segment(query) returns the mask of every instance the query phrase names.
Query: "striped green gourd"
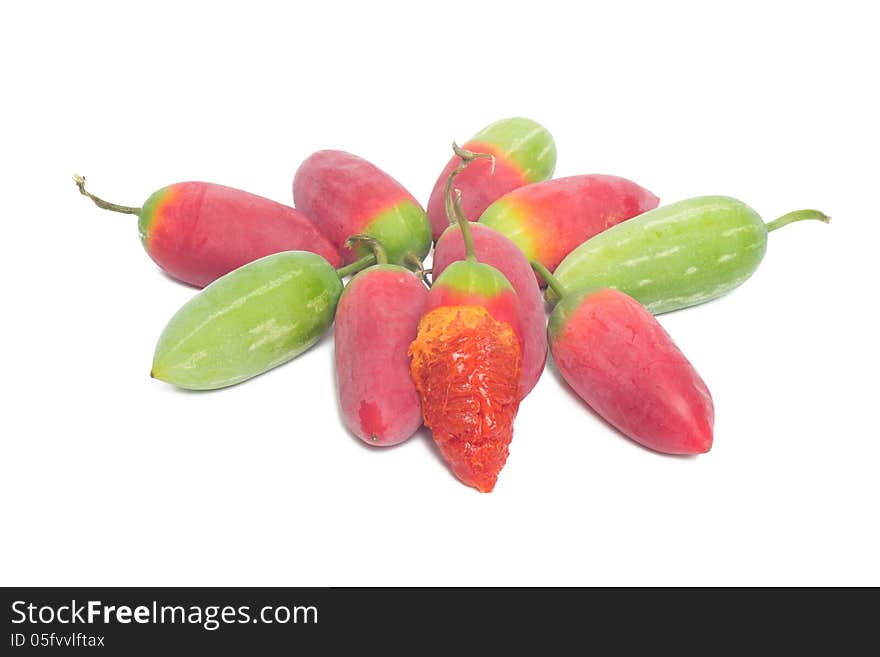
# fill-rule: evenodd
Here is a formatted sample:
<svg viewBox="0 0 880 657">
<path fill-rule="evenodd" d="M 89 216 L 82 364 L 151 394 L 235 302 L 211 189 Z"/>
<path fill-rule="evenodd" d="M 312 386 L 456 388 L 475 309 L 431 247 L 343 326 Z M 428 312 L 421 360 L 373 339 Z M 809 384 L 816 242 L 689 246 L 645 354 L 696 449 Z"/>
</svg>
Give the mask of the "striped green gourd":
<svg viewBox="0 0 880 657">
<path fill-rule="evenodd" d="M 754 210 L 737 199 L 723 196 L 706 196 L 693 198 L 654 209 L 615 226 L 587 240 L 562 260 L 554 274 L 565 290 L 616 288 L 635 298 L 656 315 L 699 304 L 721 296 L 743 283 L 754 273 L 764 256 L 769 232 L 793 222 L 804 220 L 830 221 L 827 216 L 815 210 L 802 210 L 790 213 L 766 224 Z M 549 288 L 544 296 L 551 302 L 558 301 L 558 295 Z"/>
<path fill-rule="evenodd" d="M 316 343 L 332 322 L 343 286 L 340 278 L 375 262 L 374 256 L 368 256 L 338 271 L 320 255 L 303 251 L 288 251 L 266 256 L 230 272 L 205 288 L 182 307 L 167 324 L 158 341 L 155 351 L 151 376 L 186 389 L 203 390 L 226 387 L 253 377 L 294 358 Z"/>
</svg>

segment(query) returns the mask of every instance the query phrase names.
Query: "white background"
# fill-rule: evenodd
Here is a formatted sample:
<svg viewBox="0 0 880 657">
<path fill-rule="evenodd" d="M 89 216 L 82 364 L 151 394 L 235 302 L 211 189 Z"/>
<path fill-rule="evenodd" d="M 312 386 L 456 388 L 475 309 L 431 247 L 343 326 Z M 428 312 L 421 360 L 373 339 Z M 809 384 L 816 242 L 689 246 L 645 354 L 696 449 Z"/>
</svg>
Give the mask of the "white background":
<svg viewBox="0 0 880 657">
<path fill-rule="evenodd" d="M 383 3 L 16 3 L 1 10 L 0 47 L 2 66 L 2 413 L 0 583 L 9 585 L 880 584 L 877 272 L 880 48 L 868 3 L 655 3 L 501 2 Z M 391 450 L 370 450 L 346 432 L 337 416 L 330 340 L 280 369 L 233 389 L 204 394 L 183 393 L 148 377 L 154 343 L 170 315 L 195 292 L 164 277 L 143 253 L 133 217 L 102 212 L 77 193 L 70 174 L 85 173 L 95 194 L 136 206 L 158 187 L 188 178 L 221 182 L 289 203 L 292 175 L 300 161 L 317 148 L 340 148 L 362 155 L 393 174 L 424 203 L 455 139 L 464 140 L 487 123 L 509 115 L 527 115 L 547 125 L 559 144 L 557 176 L 601 171 L 633 178 L 668 202 L 709 192 L 738 196 L 769 220 L 792 209 L 816 207 L 834 216 L 831 225 L 803 223 L 772 233 L 765 262 L 751 280 L 723 300 L 660 318 L 710 386 L 716 406 L 715 448 L 700 458 L 664 458 L 622 438 L 590 413 L 549 367 L 517 418 L 511 456 L 494 493 L 484 496 L 458 483 L 438 458 L 427 433 Z"/>
</svg>

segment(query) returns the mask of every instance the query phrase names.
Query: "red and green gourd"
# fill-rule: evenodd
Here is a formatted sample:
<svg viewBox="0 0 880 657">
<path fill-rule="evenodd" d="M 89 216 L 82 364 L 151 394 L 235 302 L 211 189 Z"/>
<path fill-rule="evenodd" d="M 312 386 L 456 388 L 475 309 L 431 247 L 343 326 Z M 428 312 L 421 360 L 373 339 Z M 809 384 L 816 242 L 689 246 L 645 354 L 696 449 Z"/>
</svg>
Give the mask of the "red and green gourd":
<svg viewBox="0 0 880 657">
<path fill-rule="evenodd" d="M 379 241 L 385 249 L 390 263 L 418 265 L 431 248 L 431 233 L 426 214 L 414 197 L 397 181 L 388 174 L 364 159 L 347 152 L 335 150 L 323 150 L 312 154 L 298 168 L 293 181 L 293 193 L 294 205 L 319 227 L 342 254 L 347 264 L 370 252 L 365 245 L 345 246 L 349 237 L 356 234 L 365 234 Z"/>
<path fill-rule="evenodd" d="M 565 257 L 587 239 L 611 227 L 657 207 L 659 199 L 648 190 L 627 179 L 615 176 L 592 174 L 555 179 L 524 186 L 510 192 L 497 200 L 488 207 L 479 219 L 480 223 L 491 227 L 505 235 L 516 244 L 530 261 L 538 261 L 552 272 Z"/>
<path fill-rule="evenodd" d="M 521 394 L 523 398 L 533 389 L 543 372 L 547 353 L 547 336 L 544 300 L 536 276 L 524 255 L 514 243 L 496 230 L 478 223 L 472 223 L 470 227 L 476 255 L 479 261 L 498 269 L 511 284 L 517 293 L 520 309 L 520 320 L 524 340 L 522 357 Z M 433 275 L 438 279 L 452 262 L 466 260 L 466 251 L 461 229 L 457 226 L 450 226 L 437 241 L 433 256 Z"/>
<path fill-rule="evenodd" d="M 653 315 L 633 298 L 618 290 L 609 288 L 568 293 L 554 276 L 538 263 L 534 263 L 537 271 L 546 279 L 561 299 L 551 315 L 548 328 L 549 342 L 554 361 L 564 379 L 592 409 L 626 436 L 646 447 L 662 453 L 683 455 L 707 453 L 713 444 L 714 408 L 711 395 L 706 384 Z"/>
<path fill-rule="evenodd" d="M 145 250 L 158 266 L 175 279 L 197 287 L 204 287 L 226 274 L 250 262 L 271 254 L 293 250 L 308 251 L 320 255 L 334 268 L 341 264 L 340 254 L 327 238 L 305 215 L 290 207 L 238 189 L 206 182 L 180 182 L 162 188 L 151 194 L 141 207 L 122 206 L 99 199 L 85 189 L 85 178 L 78 175 L 74 177 L 81 193 L 94 201 L 100 208 L 137 216 L 140 237 Z"/>
<path fill-rule="evenodd" d="M 418 393 L 410 375 L 410 366 L 407 351 L 409 344 L 415 339 L 428 290 L 418 276 L 402 266 L 389 264 L 384 248 L 377 240 L 363 235 L 355 235 L 349 241 L 366 243 L 373 251 L 377 264 L 359 272 L 346 286 L 337 306 L 334 329 L 336 378 L 340 408 L 344 422 L 351 432 L 369 445 L 384 446 L 396 445 L 410 438 L 422 424 L 422 415 Z"/>
<path fill-rule="evenodd" d="M 462 205 L 466 217 L 473 221 L 477 220 L 491 203 L 505 194 L 524 185 L 552 178 L 556 163 L 556 148 L 554 139 L 545 127 L 528 118 L 514 117 L 498 121 L 482 129 L 464 144 L 463 148 L 472 152 L 488 153 L 493 156 L 492 161 L 481 159 L 473 161 L 456 179 L 456 185 L 462 194 Z M 450 223 L 446 212 L 445 185 L 450 175 L 461 163 L 460 157 L 454 154 L 439 176 L 429 199 L 427 213 L 430 220 L 433 238 L 437 240 Z"/>
</svg>

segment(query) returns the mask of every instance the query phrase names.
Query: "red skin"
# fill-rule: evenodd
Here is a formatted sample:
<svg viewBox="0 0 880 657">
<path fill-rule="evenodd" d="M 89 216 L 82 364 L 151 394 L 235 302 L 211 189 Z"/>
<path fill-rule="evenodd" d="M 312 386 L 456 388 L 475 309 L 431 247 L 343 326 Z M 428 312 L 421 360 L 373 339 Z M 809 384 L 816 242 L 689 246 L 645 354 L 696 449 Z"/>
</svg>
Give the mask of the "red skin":
<svg viewBox="0 0 880 657">
<path fill-rule="evenodd" d="M 534 387 L 543 372 L 547 353 L 547 332 L 543 298 L 532 268 L 519 248 L 502 234 L 489 227 L 474 223 L 471 228 L 477 259 L 501 271 L 516 291 L 519 303 L 523 340 L 521 388 L 521 398 L 525 397 Z M 436 245 L 433 258 L 433 275 L 436 280 L 451 262 L 465 260 L 465 250 L 460 228 L 452 227 L 441 236 Z"/>
<path fill-rule="evenodd" d="M 573 250 L 588 239 L 617 224 L 657 207 L 660 199 L 646 189 L 627 179 L 615 176 L 594 174 L 554 179 L 521 187 L 507 194 L 501 202 L 508 202 L 529 218 L 530 234 L 534 240 L 538 258 L 551 272 Z"/>
<path fill-rule="evenodd" d="M 418 201 L 398 182 L 388 174 L 364 159 L 347 152 L 335 150 L 323 150 L 311 154 L 298 168 L 293 181 L 293 193 L 294 205 L 320 227 L 349 263 L 356 259 L 356 253 L 344 246 L 348 237 L 361 232 L 377 215 L 406 199 L 420 207 Z"/>
<path fill-rule="evenodd" d="M 495 166 L 493 175 L 491 159 L 473 159 L 465 169 L 456 176 L 453 186 L 461 191 L 464 215 L 475 222 L 490 204 L 507 193 L 528 183 L 516 165 L 508 161 L 505 156 L 492 145 L 469 140 L 463 147 L 474 152 L 495 154 Z M 445 207 L 445 188 L 449 175 L 462 162 L 458 156 L 453 156 L 449 161 L 437 180 L 431 194 L 427 208 L 427 214 L 431 223 L 433 239 L 437 240 L 450 224 Z"/>
<path fill-rule="evenodd" d="M 371 445 L 390 446 L 405 441 L 423 424 L 419 396 L 410 374 L 410 363 L 407 351 L 410 344 L 415 339 L 428 291 L 424 284 L 410 272 L 401 267 L 379 266 L 371 268 L 356 276 L 347 286 L 339 302 L 335 319 L 335 356 L 338 391 L 342 415 L 348 428 L 363 441 Z"/>
<path fill-rule="evenodd" d="M 617 290 L 605 289 L 587 295 L 571 310 L 556 334 L 551 330 L 550 344 L 554 359 L 565 380 L 594 410 L 624 434 L 650 449 L 669 454 L 695 454 L 707 452 L 712 447 L 714 416 L 713 402 L 707 386 L 656 319 L 637 301 Z"/>
<path fill-rule="evenodd" d="M 229 272 L 264 256 L 287 250 L 305 250 L 319 254 L 337 268 L 341 263 L 340 254 L 315 225 L 304 215 L 293 208 L 244 191 L 216 184 L 199 182 L 185 182 L 171 186 L 164 199 L 159 202 L 144 239 L 147 252 L 158 265 L 174 278 L 198 287 L 203 287 Z"/>
</svg>

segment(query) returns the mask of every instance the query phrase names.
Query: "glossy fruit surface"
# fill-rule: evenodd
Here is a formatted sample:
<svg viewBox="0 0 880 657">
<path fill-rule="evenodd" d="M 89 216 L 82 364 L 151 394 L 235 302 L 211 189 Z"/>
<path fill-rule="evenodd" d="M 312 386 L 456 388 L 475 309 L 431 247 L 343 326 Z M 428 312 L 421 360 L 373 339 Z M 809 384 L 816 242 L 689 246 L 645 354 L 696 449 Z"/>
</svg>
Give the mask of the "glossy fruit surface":
<svg viewBox="0 0 880 657">
<path fill-rule="evenodd" d="M 756 270 L 766 251 L 768 232 L 792 222 L 813 219 L 828 222 L 828 216 L 813 210 L 796 211 L 766 224 L 754 210 L 741 201 L 726 196 L 704 196 L 674 203 L 647 212 L 596 235 L 571 252 L 557 267 L 555 274 L 560 284 L 569 291 L 610 287 L 618 289 L 638 300 L 655 315 L 702 303 L 721 296 L 745 282 Z M 545 296 L 551 301 L 559 297 L 549 289 Z"/>
<path fill-rule="evenodd" d="M 523 252 L 528 260 L 540 262 L 552 272 L 564 257 L 586 240 L 603 231 L 624 221 L 657 207 L 659 199 L 649 191 L 627 179 L 609 175 L 582 175 L 544 181 L 521 187 L 503 196 L 488 207 L 479 219 L 480 223 L 492 227 L 512 240 Z"/>
<path fill-rule="evenodd" d="M 175 279 L 197 287 L 204 287 L 233 270 L 267 255 L 284 251 L 301 250 L 317 253 L 335 267 L 341 265 L 341 256 L 323 233 L 304 215 L 293 208 L 241 190 L 217 184 L 201 182 L 184 182 L 172 184 L 154 192 L 140 208 L 115 205 L 96 197 L 84 189 L 85 178 L 74 176 L 80 191 L 102 208 L 138 216 L 138 230 L 144 248 L 157 265 Z"/>
<path fill-rule="evenodd" d="M 428 289 L 411 271 L 397 265 L 381 264 L 369 268 L 356 275 L 347 285 L 339 301 L 334 326 L 336 377 L 340 406 L 345 423 L 351 432 L 368 444 L 384 446 L 397 444 L 409 438 L 423 424 L 419 396 L 411 377 L 408 347 L 415 338 Z"/>
<path fill-rule="evenodd" d="M 350 249 L 345 246 L 346 240 L 354 234 L 365 234 L 379 240 L 387 252 L 390 263 L 407 264 L 410 258 L 423 259 L 431 247 L 430 227 L 425 212 L 413 196 L 398 182 L 388 174 L 366 160 L 350 153 L 336 150 L 323 150 L 310 155 L 299 167 L 293 180 L 293 197 L 295 206 L 319 227 L 342 254 L 346 262 L 351 262 L 368 251 L 364 245 Z"/>
<path fill-rule="evenodd" d="M 463 145 L 466 150 L 494 155 L 494 162 L 487 160 L 478 160 L 471 162 L 466 170 L 460 173 L 456 179 L 456 187 L 461 190 L 464 213 L 472 221 L 476 221 L 491 203 L 508 192 L 524 185 L 550 178 L 555 168 L 556 160 L 556 147 L 552 135 L 542 126 L 531 119 L 515 117 L 498 121 L 481 130 Z M 435 241 L 450 224 L 445 207 L 445 185 L 450 175 L 462 161 L 459 157 L 453 156 L 440 174 L 431 194 L 427 209 L 433 237 Z"/>
<path fill-rule="evenodd" d="M 713 441 L 714 406 L 706 384 L 651 313 L 632 298 L 617 290 L 605 289 L 565 296 L 552 313 L 549 326 L 550 345 L 554 360 L 564 379 L 591 408 L 628 437 L 656 451 L 672 454 L 697 454 L 709 451 Z"/>
<path fill-rule="evenodd" d="M 226 387 L 246 380 L 294 358 L 314 344 L 332 323 L 342 284 L 334 268 L 323 258 L 311 252 L 291 251 L 271 255 L 248 264 L 222 277 L 197 294 L 174 315 L 163 331 L 156 346 L 151 376 L 183 388 L 200 390 Z"/>
</svg>

